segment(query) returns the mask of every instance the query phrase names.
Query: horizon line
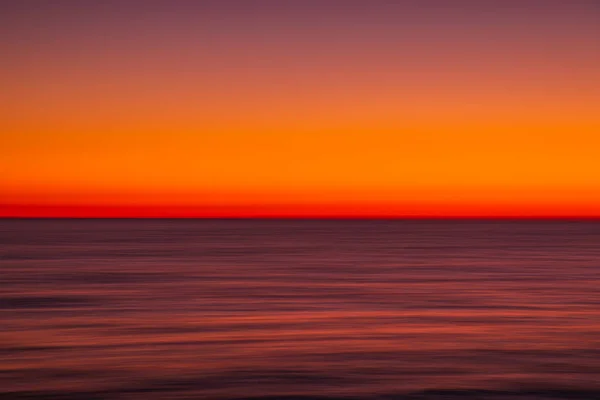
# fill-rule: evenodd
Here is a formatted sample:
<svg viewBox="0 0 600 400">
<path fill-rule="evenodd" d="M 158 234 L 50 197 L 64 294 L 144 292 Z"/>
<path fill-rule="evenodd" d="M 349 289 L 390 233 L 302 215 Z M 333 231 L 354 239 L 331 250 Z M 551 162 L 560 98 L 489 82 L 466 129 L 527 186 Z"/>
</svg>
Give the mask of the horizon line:
<svg viewBox="0 0 600 400">
<path fill-rule="evenodd" d="M 521 220 L 525 221 L 530 220 L 563 221 L 568 220 L 591 221 L 600 221 L 600 215 L 484 215 L 373 215 L 267 215 L 237 216 L 231 215 L 225 216 L 91 216 L 30 216 L 8 215 L 0 215 L 0 220 L 333 220 L 405 220 L 424 221 L 431 220 L 435 221 L 450 220 L 492 220 L 499 221 L 506 220 L 508 221 Z"/>
</svg>

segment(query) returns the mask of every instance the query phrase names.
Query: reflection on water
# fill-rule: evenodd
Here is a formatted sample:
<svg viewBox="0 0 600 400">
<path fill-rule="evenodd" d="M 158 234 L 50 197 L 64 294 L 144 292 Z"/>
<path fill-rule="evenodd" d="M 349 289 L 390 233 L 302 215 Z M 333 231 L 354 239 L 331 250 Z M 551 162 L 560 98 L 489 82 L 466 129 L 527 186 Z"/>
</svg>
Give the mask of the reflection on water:
<svg viewBox="0 0 600 400">
<path fill-rule="evenodd" d="M 0 220 L 1 312 L 3 328 L 0 332 L 0 392 L 7 398 L 108 399 L 223 399 L 292 395 L 334 398 L 441 399 L 455 398 L 492 399 L 600 398 L 600 222 L 402 221 L 70 220 Z"/>
</svg>

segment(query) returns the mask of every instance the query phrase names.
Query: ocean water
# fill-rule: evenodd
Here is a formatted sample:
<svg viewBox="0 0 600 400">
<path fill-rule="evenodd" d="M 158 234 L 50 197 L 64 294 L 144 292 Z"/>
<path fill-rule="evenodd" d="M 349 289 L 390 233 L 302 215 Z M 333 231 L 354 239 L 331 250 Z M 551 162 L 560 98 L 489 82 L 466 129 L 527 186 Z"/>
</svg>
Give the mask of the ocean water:
<svg viewBox="0 0 600 400">
<path fill-rule="evenodd" d="M 184 220 L 54 220 L 0 220 L 0 398 L 10 399 L 245 399 L 249 398 L 342 399 L 600 399 L 600 222 L 576 221 L 464 221 Z"/>
</svg>

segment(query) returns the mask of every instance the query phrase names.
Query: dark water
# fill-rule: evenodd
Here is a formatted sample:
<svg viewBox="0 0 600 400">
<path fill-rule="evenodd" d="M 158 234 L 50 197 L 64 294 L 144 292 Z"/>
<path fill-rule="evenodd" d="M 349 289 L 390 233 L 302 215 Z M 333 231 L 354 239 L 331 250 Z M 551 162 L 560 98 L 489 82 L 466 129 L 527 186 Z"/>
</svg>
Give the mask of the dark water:
<svg viewBox="0 0 600 400">
<path fill-rule="evenodd" d="M 292 395 L 314 398 L 401 399 L 600 399 L 600 222 L 386 221 L 87 220 L 0 220 L 0 263 L 1 269 L 0 394 L 6 399 L 232 399 Z"/>
</svg>

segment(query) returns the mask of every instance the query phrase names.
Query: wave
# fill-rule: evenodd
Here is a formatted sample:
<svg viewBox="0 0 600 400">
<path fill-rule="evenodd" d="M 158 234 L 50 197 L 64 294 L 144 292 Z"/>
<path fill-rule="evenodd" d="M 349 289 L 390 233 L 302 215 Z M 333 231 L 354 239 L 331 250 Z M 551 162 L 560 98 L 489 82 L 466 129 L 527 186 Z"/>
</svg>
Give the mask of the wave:
<svg viewBox="0 0 600 400">
<path fill-rule="evenodd" d="M 600 399 L 600 390 L 554 389 L 506 390 L 460 389 L 436 389 L 405 393 L 395 393 L 360 396 L 289 395 L 274 395 L 242 397 L 230 396 L 216 396 L 211 398 L 221 400 L 458 400 L 462 399 L 473 400 L 587 400 Z M 169 393 L 179 399 L 207 399 L 205 395 L 191 393 L 182 397 L 182 393 L 191 389 L 185 386 L 175 387 L 171 385 L 160 387 L 154 385 L 146 387 L 125 388 L 118 390 L 86 391 L 77 392 L 69 391 L 24 391 L 4 393 L 0 392 L 4 400 L 28 399 L 34 400 L 104 400 L 119 399 L 126 395 L 144 394 L 148 399 L 159 398 L 170 398 Z"/>
</svg>

